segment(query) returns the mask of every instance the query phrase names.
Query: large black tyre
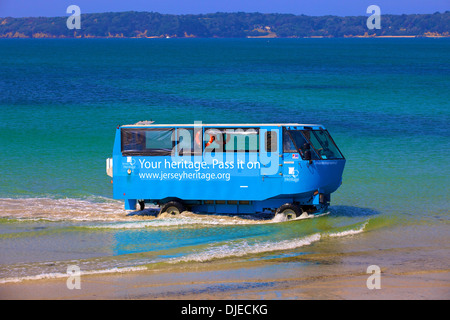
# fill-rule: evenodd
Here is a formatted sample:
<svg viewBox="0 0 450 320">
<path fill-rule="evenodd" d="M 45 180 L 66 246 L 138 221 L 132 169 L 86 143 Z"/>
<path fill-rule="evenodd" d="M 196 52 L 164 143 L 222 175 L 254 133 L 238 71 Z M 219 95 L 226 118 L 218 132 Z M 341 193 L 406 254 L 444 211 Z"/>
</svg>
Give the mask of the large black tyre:
<svg viewBox="0 0 450 320">
<path fill-rule="evenodd" d="M 284 218 L 283 220 L 290 220 L 294 219 L 298 217 L 302 214 L 302 210 L 296 205 L 291 203 L 286 203 L 278 208 L 276 212 L 276 216 Z"/>
<path fill-rule="evenodd" d="M 170 201 L 166 203 L 162 205 L 161 204 L 160 210 L 158 214 L 158 218 L 161 214 L 176 215 L 180 214 L 184 211 L 184 207 L 181 202 L 176 201 Z"/>
<path fill-rule="evenodd" d="M 139 211 L 143 211 L 145 208 L 145 201 L 143 200 L 138 200 L 138 205 Z"/>
</svg>

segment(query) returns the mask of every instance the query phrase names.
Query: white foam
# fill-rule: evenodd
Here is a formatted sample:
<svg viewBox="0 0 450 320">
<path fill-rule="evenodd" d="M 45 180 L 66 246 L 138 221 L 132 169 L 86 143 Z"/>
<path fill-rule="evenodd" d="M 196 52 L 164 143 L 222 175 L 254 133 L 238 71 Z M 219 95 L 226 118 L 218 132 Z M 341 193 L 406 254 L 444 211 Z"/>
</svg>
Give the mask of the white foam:
<svg viewBox="0 0 450 320">
<path fill-rule="evenodd" d="M 150 227 L 163 227 L 197 225 L 244 225 L 253 224 L 276 223 L 285 221 L 281 215 L 277 215 L 271 220 L 266 220 L 262 219 L 256 215 L 249 217 L 243 216 L 211 214 L 205 215 L 186 212 L 176 217 L 161 217 L 156 219 L 151 215 L 147 216 L 138 214 L 134 215 L 127 215 L 127 213 L 123 208 L 123 202 L 98 196 L 91 196 L 79 199 L 73 198 L 20 198 L 16 199 L 10 198 L 4 198 L 0 199 L 0 217 L 31 221 L 42 220 L 52 221 L 101 222 L 113 222 L 110 224 L 98 224 L 90 227 L 94 228 L 129 229 L 134 229 Z M 303 215 L 291 221 L 313 218 L 323 215 Z"/>
<path fill-rule="evenodd" d="M 174 258 L 168 261 L 171 263 L 186 262 L 191 261 L 202 262 L 212 260 L 212 259 L 242 256 L 249 254 L 253 254 L 266 252 L 295 249 L 300 247 L 309 245 L 314 242 L 319 241 L 321 237 L 320 234 L 315 234 L 307 237 L 290 240 L 286 240 L 275 242 L 274 241 L 258 242 L 254 244 L 249 244 L 245 241 L 232 244 L 228 244 L 221 246 L 214 247 L 206 251 L 192 254 L 179 258 Z"/>
<path fill-rule="evenodd" d="M 181 215 L 176 217 L 161 217 L 156 219 L 151 215 L 147 216 L 139 214 L 133 215 L 127 215 L 127 213 L 123 208 L 123 202 L 106 198 L 93 196 L 82 199 L 66 198 L 22 198 L 18 199 L 6 198 L 0 199 L 0 217 L 32 221 L 40 220 L 53 221 L 65 221 L 88 222 L 92 221 L 107 222 L 113 222 L 110 224 L 98 224 L 91 227 L 96 228 L 129 229 L 147 227 L 157 227 L 191 225 L 224 225 L 247 224 L 257 224 L 265 222 L 256 218 L 250 219 L 243 217 L 211 214 L 207 215 L 201 215 L 185 212 Z M 125 223 L 121 224 L 115 222 L 123 222 Z M 134 222 L 129 224 L 125 222 Z"/>
<path fill-rule="evenodd" d="M 125 216 L 123 208 L 123 203 L 119 201 L 101 197 L 92 197 L 82 198 L 84 199 L 64 198 L 21 198 L 19 199 L 5 198 L 0 199 L 0 217 L 5 217 L 9 218 L 33 220 L 40 220 L 59 221 L 63 220 L 84 221 L 109 221 L 121 219 Z"/>
<path fill-rule="evenodd" d="M 302 238 L 290 240 L 257 242 L 253 244 L 249 244 L 245 241 L 213 247 L 203 252 L 194 253 L 183 257 L 170 259 L 168 262 L 173 263 L 194 261 L 195 262 L 203 262 L 223 258 L 244 256 L 248 254 L 253 254 L 276 251 L 291 250 L 310 245 L 315 242 L 319 241 L 323 237 L 343 237 L 358 234 L 363 232 L 368 222 L 365 222 L 360 228 L 356 229 L 347 230 L 340 232 L 324 234 L 322 235 L 318 233 Z"/>
<path fill-rule="evenodd" d="M 329 237 L 342 237 L 349 236 L 357 234 L 364 232 L 364 230 L 368 222 L 365 222 L 359 229 L 353 230 L 354 229 L 347 230 L 340 232 L 330 233 L 326 235 Z"/>
<path fill-rule="evenodd" d="M 133 221 L 123 221 L 115 223 L 111 223 L 97 224 L 85 227 L 89 228 L 112 229 L 134 229 L 147 228 L 170 227 L 190 226 L 201 225 L 209 225 L 213 226 L 218 225 L 249 225 L 266 223 L 264 221 L 258 220 L 244 219 L 240 217 L 232 216 L 202 215 L 198 215 L 186 212 L 178 216 L 161 218 L 145 217 L 145 220 Z"/>
<path fill-rule="evenodd" d="M 294 221 L 307 219 L 311 219 L 327 215 L 331 212 L 327 212 L 319 214 L 308 214 L 305 212 L 298 217 L 297 218 L 288 220 L 284 215 L 280 214 L 276 214 L 272 220 L 271 221 L 272 223 L 276 223 L 290 221 Z"/>
<path fill-rule="evenodd" d="M 60 278 L 68 278 L 70 275 L 66 273 L 47 273 L 43 274 L 29 276 L 18 277 L 4 278 L 0 279 L 0 284 L 11 283 L 16 283 L 29 280 L 57 279 Z M 79 276 L 102 274 L 116 273 L 120 273 L 140 271 L 147 270 L 147 267 L 124 267 L 122 268 L 115 268 L 100 270 L 85 271 L 85 272 L 81 271 Z"/>
</svg>

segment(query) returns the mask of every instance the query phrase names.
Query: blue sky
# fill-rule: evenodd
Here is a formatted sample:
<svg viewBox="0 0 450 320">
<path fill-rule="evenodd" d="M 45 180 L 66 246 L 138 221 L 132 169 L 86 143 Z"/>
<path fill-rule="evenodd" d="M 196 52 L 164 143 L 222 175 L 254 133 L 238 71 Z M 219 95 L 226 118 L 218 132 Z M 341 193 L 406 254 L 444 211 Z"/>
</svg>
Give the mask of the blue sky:
<svg viewBox="0 0 450 320">
<path fill-rule="evenodd" d="M 340 16 L 353 15 L 366 15 L 366 8 L 373 4 L 380 6 L 382 14 L 388 14 L 433 13 L 437 11 L 442 12 L 450 10 L 450 0 L 183 0 L 123 0 L 119 1 L 107 0 L 0 0 L 0 17 L 57 16 L 67 16 L 66 9 L 70 4 L 78 5 L 82 13 L 132 11 L 150 11 L 175 14 L 190 14 L 224 12 L 238 12 L 287 13 L 313 15 L 336 15 Z"/>
</svg>

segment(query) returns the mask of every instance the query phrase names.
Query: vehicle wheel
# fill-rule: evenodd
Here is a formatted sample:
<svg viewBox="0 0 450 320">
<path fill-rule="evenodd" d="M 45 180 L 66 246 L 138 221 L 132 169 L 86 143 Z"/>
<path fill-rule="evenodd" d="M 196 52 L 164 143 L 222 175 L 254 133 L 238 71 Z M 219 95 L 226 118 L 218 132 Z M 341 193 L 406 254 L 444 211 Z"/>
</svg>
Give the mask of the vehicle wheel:
<svg viewBox="0 0 450 320">
<path fill-rule="evenodd" d="M 143 200 L 138 200 L 139 210 L 142 211 L 145 209 L 145 201 Z"/>
<path fill-rule="evenodd" d="M 296 205 L 289 203 L 288 203 L 279 207 L 276 212 L 276 216 L 279 217 L 283 218 L 283 220 L 291 220 L 296 218 L 300 216 L 302 213 L 301 209 Z"/>
<path fill-rule="evenodd" d="M 180 202 L 176 201 L 169 201 L 161 206 L 160 209 L 160 213 L 159 211 L 158 218 L 161 214 L 176 215 L 181 214 L 184 210 L 184 208 L 182 204 Z"/>
</svg>

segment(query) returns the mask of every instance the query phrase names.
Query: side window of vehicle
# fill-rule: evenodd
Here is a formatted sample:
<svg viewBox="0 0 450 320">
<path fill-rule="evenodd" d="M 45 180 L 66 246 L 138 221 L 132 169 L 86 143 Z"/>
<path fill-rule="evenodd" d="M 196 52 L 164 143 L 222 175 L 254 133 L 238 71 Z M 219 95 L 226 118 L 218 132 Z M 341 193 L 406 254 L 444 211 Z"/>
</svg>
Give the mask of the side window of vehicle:
<svg viewBox="0 0 450 320">
<path fill-rule="evenodd" d="M 283 133 L 283 152 L 288 153 L 296 153 L 297 151 L 295 145 L 292 140 L 290 136 L 287 131 L 284 130 Z"/>
<path fill-rule="evenodd" d="M 177 128 L 177 151 L 180 156 L 195 155 L 201 155 L 202 151 L 202 142 L 203 134 L 201 128 L 192 129 L 194 128 Z"/>
<path fill-rule="evenodd" d="M 221 129 L 209 128 L 205 130 L 203 143 L 204 149 L 204 151 L 209 152 L 223 152 L 224 148 L 224 137 L 223 133 Z"/>
<path fill-rule="evenodd" d="M 278 137 L 277 131 L 272 131 L 270 130 L 265 132 L 265 152 L 275 152 L 277 151 Z"/>
<path fill-rule="evenodd" d="M 174 144 L 172 137 L 173 129 L 145 129 L 135 128 L 122 130 L 122 135 L 121 139 L 122 147 L 122 155 L 148 155 L 152 156 L 165 155 L 170 155 Z"/>
</svg>

